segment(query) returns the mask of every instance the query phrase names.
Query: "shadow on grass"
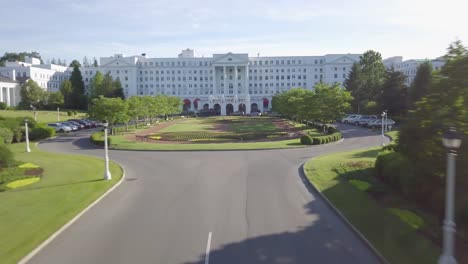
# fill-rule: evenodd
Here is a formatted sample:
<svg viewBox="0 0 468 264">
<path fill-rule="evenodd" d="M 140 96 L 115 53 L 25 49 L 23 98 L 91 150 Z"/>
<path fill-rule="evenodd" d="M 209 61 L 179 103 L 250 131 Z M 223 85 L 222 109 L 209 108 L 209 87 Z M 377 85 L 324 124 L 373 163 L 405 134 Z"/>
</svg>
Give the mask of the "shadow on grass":
<svg viewBox="0 0 468 264">
<path fill-rule="evenodd" d="M 380 148 L 378 149 L 373 149 L 356 153 L 351 156 L 353 158 L 376 158 L 378 153 L 381 149 Z"/>
</svg>

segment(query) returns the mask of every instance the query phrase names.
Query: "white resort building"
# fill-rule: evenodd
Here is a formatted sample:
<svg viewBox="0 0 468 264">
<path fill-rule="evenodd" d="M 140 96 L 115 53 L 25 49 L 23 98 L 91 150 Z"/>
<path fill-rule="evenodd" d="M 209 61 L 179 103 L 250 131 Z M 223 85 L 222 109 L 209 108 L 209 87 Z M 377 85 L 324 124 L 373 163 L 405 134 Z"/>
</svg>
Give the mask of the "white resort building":
<svg viewBox="0 0 468 264">
<path fill-rule="evenodd" d="M 268 111 L 271 107 L 271 100 L 274 95 L 287 90 L 298 87 L 312 90 L 315 84 L 321 81 L 325 83 L 343 83 L 353 63 L 358 62 L 360 54 L 333 54 L 321 56 L 262 57 L 250 57 L 246 54 L 215 54 L 211 57 L 195 57 L 193 50 L 188 49 L 183 51 L 177 58 L 149 58 L 144 54 L 137 56 L 125 57 L 121 54 L 117 54 L 111 57 L 100 58 L 100 67 L 83 67 L 81 71 L 87 88 L 96 71 L 100 71 L 104 74 L 109 72 L 114 79 L 118 78 L 121 82 L 126 97 L 138 95 L 156 95 L 160 94 L 177 96 L 183 100 L 185 109 L 194 111 L 204 109 L 214 109 L 222 115 L 237 111 L 248 113 L 258 111 Z"/>
<path fill-rule="evenodd" d="M 336 83 L 343 84 L 353 64 L 359 61 L 361 54 L 331 54 L 320 56 L 287 56 L 265 57 L 258 56 L 252 57 L 245 53 L 236 53 L 214 54 L 210 57 L 195 57 L 192 49 L 185 49 L 177 58 L 149 58 L 144 54 L 126 57 L 120 54 L 109 57 L 101 57 L 99 67 L 85 66 L 80 68 L 86 88 L 88 90 L 91 81 L 98 70 L 103 74 L 109 73 L 112 77 L 120 80 L 126 97 L 163 94 L 180 97 L 184 104 L 184 109 L 195 111 L 203 109 L 213 109 L 222 115 L 237 111 L 246 113 L 266 111 L 271 109 L 271 100 L 274 95 L 293 88 L 313 89 L 314 85 L 319 82 L 331 84 Z M 58 91 L 62 82 L 70 77 L 73 68 L 52 64 L 40 64 L 39 59 L 27 57 L 25 62 L 6 62 L 5 67 L 0 67 L 0 75 L 20 84 L 29 79 L 36 81 L 43 89 L 50 91 Z M 411 84 L 415 76 L 418 66 L 426 60 L 413 60 L 403 61 L 401 57 L 392 57 L 383 61 L 387 68 L 392 67 L 408 75 L 407 84 Z M 10 105 L 15 106 L 19 101 L 19 86 L 16 85 L 15 98 L 6 96 L 6 87 L 4 84 L 2 90 L 4 95 L 0 101 L 7 102 L 6 97 L 10 98 Z M 440 69 L 444 63 L 443 59 L 430 60 L 435 70 Z"/>
</svg>

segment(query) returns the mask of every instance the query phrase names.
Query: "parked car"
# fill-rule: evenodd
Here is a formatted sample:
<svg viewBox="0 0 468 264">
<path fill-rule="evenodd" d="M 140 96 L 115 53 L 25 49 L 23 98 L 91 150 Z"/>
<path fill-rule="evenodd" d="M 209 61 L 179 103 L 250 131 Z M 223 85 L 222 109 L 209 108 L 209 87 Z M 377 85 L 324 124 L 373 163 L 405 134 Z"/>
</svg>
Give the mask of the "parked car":
<svg viewBox="0 0 468 264">
<path fill-rule="evenodd" d="M 72 128 L 61 123 L 48 123 L 47 126 L 50 127 L 54 128 L 56 132 L 61 132 L 59 133 L 67 132 L 71 132 L 72 130 Z"/>
<path fill-rule="evenodd" d="M 367 127 L 372 129 L 381 128 L 382 124 L 382 119 L 377 119 L 368 123 L 366 126 Z M 391 130 L 392 127 L 395 126 L 395 121 L 391 119 L 387 119 L 386 122 L 384 120 L 384 125 L 386 124 L 388 126 L 388 130 Z"/>
<path fill-rule="evenodd" d="M 376 115 L 362 115 L 358 120 L 357 118 L 354 122 L 354 125 L 359 125 L 363 126 L 367 125 L 367 123 L 373 120 L 374 120 L 378 119 Z"/>
<path fill-rule="evenodd" d="M 75 125 L 69 122 L 62 122 L 60 123 L 71 128 L 73 132 L 74 131 L 78 131 L 79 130 L 78 126 Z"/>
<path fill-rule="evenodd" d="M 91 128 L 91 124 L 87 122 L 86 122 L 83 120 L 74 119 L 70 119 L 67 121 L 72 121 L 78 123 L 84 127 L 81 128 Z"/>
<path fill-rule="evenodd" d="M 96 121 L 88 119 L 82 119 L 81 121 L 88 123 L 90 126 L 90 128 L 96 128 L 98 125 Z"/>
<path fill-rule="evenodd" d="M 341 122 L 345 124 L 354 124 L 356 120 L 360 118 L 362 116 L 360 115 L 352 115 L 348 116 L 342 119 Z"/>
<path fill-rule="evenodd" d="M 85 127 L 86 126 L 76 121 L 70 120 L 67 121 L 67 122 L 72 124 L 78 127 L 78 129 L 84 129 Z"/>
</svg>

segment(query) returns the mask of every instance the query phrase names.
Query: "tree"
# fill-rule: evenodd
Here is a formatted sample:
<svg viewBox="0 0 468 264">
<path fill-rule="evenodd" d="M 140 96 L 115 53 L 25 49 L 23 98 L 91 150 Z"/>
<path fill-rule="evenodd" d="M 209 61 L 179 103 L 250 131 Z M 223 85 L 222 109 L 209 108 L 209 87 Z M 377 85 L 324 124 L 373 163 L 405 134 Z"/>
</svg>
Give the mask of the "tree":
<svg viewBox="0 0 468 264">
<path fill-rule="evenodd" d="M 460 40 L 458 40 L 450 44 L 449 48 L 446 50 L 448 51 L 447 54 L 443 57 L 448 61 L 449 61 L 462 58 L 468 56 L 468 51 L 466 47 L 464 46 Z"/>
<path fill-rule="evenodd" d="M 104 76 L 100 87 L 98 87 L 97 94 L 98 95 L 102 95 L 109 98 L 114 97 L 114 82 L 112 77 L 110 74 L 110 72 L 107 72 Z"/>
<path fill-rule="evenodd" d="M 57 63 L 58 65 L 62 65 L 62 60 L 59 58 L 58 57 Z"/>
<path fill-rule="evenodd" d="M 144 103 L 143 101 L 144 101 L 143 97 L 136 96 L 132 96 L 127 100 L 128 106 L 128 116 L 130 116 L 135 122 L 135 127 L 138 128 L 138 122 L 137 122 L 140 118 L 145 117 L 148 115 L 147 110 L 148 109 Z"/>
<path fill-rule="evenodd" d="M 71 80 L 67 80 L 63 81 L 60 87 L 60 92 L 62 93 L 64 100 L 64 107 L 67 108 L 72 108 L 73 106 L 71 99 L 72 85 L 70 81 Z"/>
<path fill-rule="evenodd" d="M 308 107 L 312 103 L 315 107 L 311 108 L 312 112 L 308 115 L 313 119 L 319 121 L 325 124 L 326 123 L 332 122 L 341 118 L 349 111 L 350 107 L 350 102 L 352 98 L 351 94 L 347 91 L 339 86 L 338 84 L 331 85 L 320 83 L 315 85 L 314 90 L 314 97 L 310 97 L 314 100 L 310 102 L 305 103 Z"/>
<path fill-rule="evenodd" d="M 116 79 L 113 83 L 113 93 L 112 97 L 118 97 L 122 99 L 125 99 L 125 97 L 123 89 L 121 83 L 119 79 Z"/>
<path fill-rule="evenodd" d="M 53 110 L 58 108 L 59 107 L 63 107 L 64 103 L 64 97 L 62 93 L 60 92 L 46 92 L 45 94 L 46 108 L 51 109 Z"/>
<path fill-rule="evenodd" d="M 70 64 L 69 67 L 78 68 L 82 67 L 81 66 L 81 65 L 77 60 L 73 60 Z"/>
<path fill-rule="evenodd" d="M 53 59 L 52 57 L 51 64 L 57 64 L 57 62 L 54 57 Z"/>
<path fill-rule="evenodd" d="M 344 83 L 344 87 L 350 92 L 353 97 L 353 101 L 351 103 L 352 108 L 355 113 L 361 113 L 361 111 L 366 102 L 367 94 L 363 93 L 363 78 L 361 68 L 358 63 L 354 63 Z"/>
<path fill-rule="evenodd" d="M 112 125 L 120 123 L 127 123 L 130 119 L 128 112 L 128 105 L 126 101 L 119 98 L 106 98 L 100 95 L 100 97 L 92 100 L 92 104 L 87 114 L 92 118 L 99 120 L 106 120 Z"/>
<path fill-rule="evenodd" d="M 70 94 L 70 99 L 72 108 L 79 109 L 86 109 L 87 105 L 87 100 L 86 100 L 84 84 L 82 76 L 80 71 L 76 64 L 72 72 L 70 79 L 72 90 Z"/>
<path fill-rule="evenodd" d="M 407 88 L 405 84 L 406 79 L 406 75 L 402 72 L 396 71 L 392 68 L 386 72 L 386 76 L 379 102 L 380 110 L 387 110 L 389 115 L 397 115 L 399 116 L 406 112 L 407 108 Z"/>
<path fill-rule="evenodd" d="M 104 94 L 100 91 L 102 84 L 103 80 L 103 76 L 101 72 L 99 71 L 98 70 L 92 79 L 89 86 L 89 98 L 92 99 L 100 97 L 98 96 Z"/>
<path fill-rule="evenodd" d="M 44 90 L 34 81 L 30 79 L 28 81 L 21 86 L 20 93 L 21 97 L 20 108 L 25 109 L 30 109 L 33 107 L 37 108 L 41 108 L 42 106 L 43 101 L 44 97 Z"/>
<path fill-rule="evenodd" d="M 430 86 L 432 82 L 432 66 L 429 62 L 425 62 L 418 67 L 416 75 L 410 89 L 409 94 L 410 94 L 409 98 L 409 102 L 411 106 L 414 106 L 415 102 L 420 100 L 422 97 L 427 95 L 429 91 Z"/>
<path fill-rule="evenodd" d="M 450 45 L 447 55 L 448 60 L 440 72 L 434 74 L 427 94 L 414 104 L 414 109 L 409 113 L 407 122 L 401 128 L 397 149 L 409 162 L 412 166 L 412 174 L 404 175 L 405 179 L 412 179 L 415 183 L 409 187 L 413 199 L 424 206 L 428 210 L 439 215 L 443 214 L 445 166 L 445 150 L 442 145 L 441 140 L 442 134 L 450 126 L 455 126 L 462 137 L 463 142 L 468 142 L 468 75 L 468 53 L 460 51 L 461 43 L 456 42 Z M 456 217 L 463 228 L 468 227 L 468 204 L 464 201 L 468 201 L 468 195 L 462 191 L 468 189 L 468 144 L 462 144 L 459 153 L 457 168 L 456 187 L 457 185 Z"/>
<path fill-rule="evenodd" d="M 93 67 L 98 67 L 99 65 L 98 66 L 98 62 L 95 56 L 93 59 Z"/>
</svg>

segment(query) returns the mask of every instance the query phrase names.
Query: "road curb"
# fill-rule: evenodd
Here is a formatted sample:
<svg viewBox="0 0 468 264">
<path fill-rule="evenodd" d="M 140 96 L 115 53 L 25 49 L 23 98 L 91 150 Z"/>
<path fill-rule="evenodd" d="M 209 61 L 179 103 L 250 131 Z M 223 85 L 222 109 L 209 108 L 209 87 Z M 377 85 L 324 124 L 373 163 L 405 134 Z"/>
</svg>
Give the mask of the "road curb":
<svg viewBox="0 0 468 264">
<path fill-rule="evenodd" d="M 114 161 L 116 164 L 122 168 L 123 174 L 120 180 L 103 194 L 74 217 L 70 220 L 58 230 L 55 232 L 44 241 L 27 255 L 20 260 L 17 264 L 25 264 L 29 261 L 45 247 L 68 228 L 72 225 L 83 215 L 93 207 L 121 184 L 125 178 L 126 174 L 125 167 L 120 164 Z M 37 145 L 40 141 L 35 143 Z"/>
<path fill-rule="evenodd" d="M 357 228 L 353 226 L 341 212 L 331 203 L 325 195 L 318 190 L 306 176 L 304 169 L 304 164 L 302 164 L 299 170 L 301 179 L 311 194 L 316 195 L 322 198 L 330 209 L 352 230 L 358 237 L 374 254 L 383 264 L 390 264 L 371 243 L 365 238 L 363 234 L 361 234 Z"/>
</svg>

